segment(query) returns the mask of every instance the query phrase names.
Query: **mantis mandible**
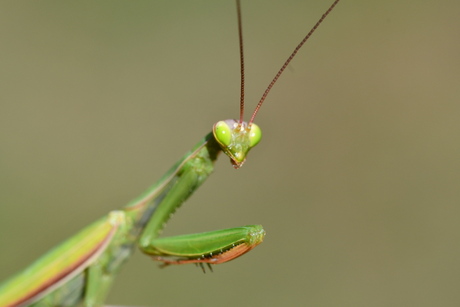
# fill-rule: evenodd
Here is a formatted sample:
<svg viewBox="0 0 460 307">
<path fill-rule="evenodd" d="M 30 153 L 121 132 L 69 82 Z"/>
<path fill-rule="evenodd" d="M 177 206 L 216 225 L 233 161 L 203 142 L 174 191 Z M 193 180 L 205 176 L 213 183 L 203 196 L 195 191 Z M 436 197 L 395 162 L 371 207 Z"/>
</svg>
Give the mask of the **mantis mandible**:
<svg viewBox="0 0 460 307">
<path fill-rule="evenodd" d="M 135 246 L 139 247 L 141 251 L 163 265 L 195 263 L 203 269 L 205 263 L 210 270 L 212 265 L 230 261 L 248 252 L 263 241 L 265 232 L 261 225 L 252 225 L 203 233 L 160 238 L 161 232 L 169 218 L 212 172 L 215 161 L 221 151 L 227 155 L 235 169 L 241 168 L 249 151 L 261 141 L 261 130 L 253 121 L 272 87 L 298 51 L 340 0 L 335 1 L 293 51 L 266 89 L 248 122 L 243 121 L 244 111 L 244 64 L 240 1 L 237 0 L 241 74 L 240 118 L 220 121 L 214 124 L 212 131 L 188 152 L 156 183 L 120 210 L 113 211 L 85 228 L 50 251 L 20 273 L 0 285 L 0 306 L 74 306 L 82 303 L 86 306 L 102 306 L 112 283 L 120 268 L 132 254 Z"/>
</svg>

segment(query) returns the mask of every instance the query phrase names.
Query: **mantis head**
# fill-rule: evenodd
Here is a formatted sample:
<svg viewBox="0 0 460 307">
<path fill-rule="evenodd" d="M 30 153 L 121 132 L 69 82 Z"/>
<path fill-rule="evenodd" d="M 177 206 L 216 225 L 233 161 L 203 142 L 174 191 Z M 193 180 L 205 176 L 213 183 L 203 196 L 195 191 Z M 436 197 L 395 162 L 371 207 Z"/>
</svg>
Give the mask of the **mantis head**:
<svg viewBox="0 0 460 307">
<path fill-rule="evenodd" d="M 241 167 L 245 161 L 249 150 L 259 143 L 261 139 L 261 130 L 258 125 L 251 123 L 241 122 L 231 119 L 220 121 L 213 125 L 213 135 L 223 151 L 229 158 L 234 168 L 237 169 Z"/>
</svg>

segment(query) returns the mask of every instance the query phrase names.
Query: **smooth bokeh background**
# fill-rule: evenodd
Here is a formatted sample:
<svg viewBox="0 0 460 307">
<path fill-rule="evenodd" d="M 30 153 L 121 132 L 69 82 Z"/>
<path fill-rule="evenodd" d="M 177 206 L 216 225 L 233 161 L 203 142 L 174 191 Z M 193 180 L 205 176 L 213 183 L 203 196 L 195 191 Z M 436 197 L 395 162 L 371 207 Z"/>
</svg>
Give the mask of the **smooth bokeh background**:
<svg viewBox="0 0 460 307">
<path fill-rule="evenodd" d="M 147 257 L 137 252 L 119 275 L 108 300 L 108 304 L 154 306 L 460 306 L 460 35 L 460 1 L 342 1 L 301 51 L 270 94 L 257 119 L 264 132 L 263 142 L 251 153 L 244 167 L 236 172 L 225 157 L 218 162 L 214 176 L 179 210 L 168 226 L 165 234 L 182 234 L 257 223 L 263 224 L 267 232 L 266 242 L 242 258 L 216 267 L 213 274 L 204 274 L 192 265 L 161 269 Z M 162 175 L 178 159 L 210 130 L 214 121 L 238 116 L 239 70 L 235 3 L 231 1 L 2 1 L 0 11 L 0 281 L 7 278 L 64 239 L 111 210 L 121 207 Z M 333 1 L 251 1 L 243 1 L 248 111 L 252 111 L 262 92 L 294 47 Z"/>
</svg>

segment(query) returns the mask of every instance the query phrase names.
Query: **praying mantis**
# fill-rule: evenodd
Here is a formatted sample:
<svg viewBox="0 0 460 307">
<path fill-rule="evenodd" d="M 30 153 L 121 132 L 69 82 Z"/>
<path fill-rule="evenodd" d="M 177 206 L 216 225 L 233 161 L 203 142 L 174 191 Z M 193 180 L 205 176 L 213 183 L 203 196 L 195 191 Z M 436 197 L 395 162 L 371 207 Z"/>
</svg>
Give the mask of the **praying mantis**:
<svg viewBox="0 0 460 307">
<path fill-rule="evenodd" d="M 250 251 L 264 240 L 265 231 L 261 225 L 251 225 L 202 233 L 160 238 L 162 230 L 174 212 L 184 203 L 212 172 L 214 163 L 221 151 L 228 156 L 233 167 L 237 169 L 243 165 L 250 150 L 261 141 L 261 130 L 254 122 L 255 117 L 273 86 L 299 50 L 339 1 L 335 0 L 315 25 L 294 50 L 283 65 L 265 91 L 248 122 L 244 122 L 244 65 L 241 12 L 240 0 L 237 0 L 241 74 L 240 116 L 238 120 L 233 119 L 218 121 L 213 127 L 212 131 L 201 140 L 162 176 L 160 180 L 120 210 L 115 210 L 91 224 L 44 255 L 23 271 L 0 285 L 0 306 L 74 306 L 80 304 L 87 306 L 102 306 L 113 281 L 122 266 L 132 254 L 136 246 L 146 255 L 159 262 L 164 266 L 193 263 L 201 267 L 204 272 L 206 267 L 211 270 L 213 265 L 231 261 Z"/>
</svg>

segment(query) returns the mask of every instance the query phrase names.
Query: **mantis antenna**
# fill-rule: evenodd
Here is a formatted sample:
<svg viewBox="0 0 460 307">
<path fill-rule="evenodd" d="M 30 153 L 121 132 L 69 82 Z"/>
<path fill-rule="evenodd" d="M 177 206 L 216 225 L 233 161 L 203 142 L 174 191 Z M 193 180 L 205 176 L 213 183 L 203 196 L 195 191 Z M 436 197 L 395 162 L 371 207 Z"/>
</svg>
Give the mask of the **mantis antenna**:
<svg viewBox="0 0 460 307">
<path fill-rule="evenodd" d="M 257 114 L 268 94 L 285 69 L 291 61 L 295 56 L 299 50 L 311 36 L 327 16 L 334 8 L 340 0 L 335 0 L 332 4 L 297 46 L 279 70 L 263 94 L 254 111 L 248 124 L 249 128 L 252 124 Z M 241 15 L 240 0 L 237 0 L 237 5 L 239 37 L 240 55 L 241 77 L 241 85 L 240 108 L 240 118 L 239 123 L 242 124 L 243 122 L 244 108 L 244 64 L 243 47 L 242 26 Z"/>
</svg>

